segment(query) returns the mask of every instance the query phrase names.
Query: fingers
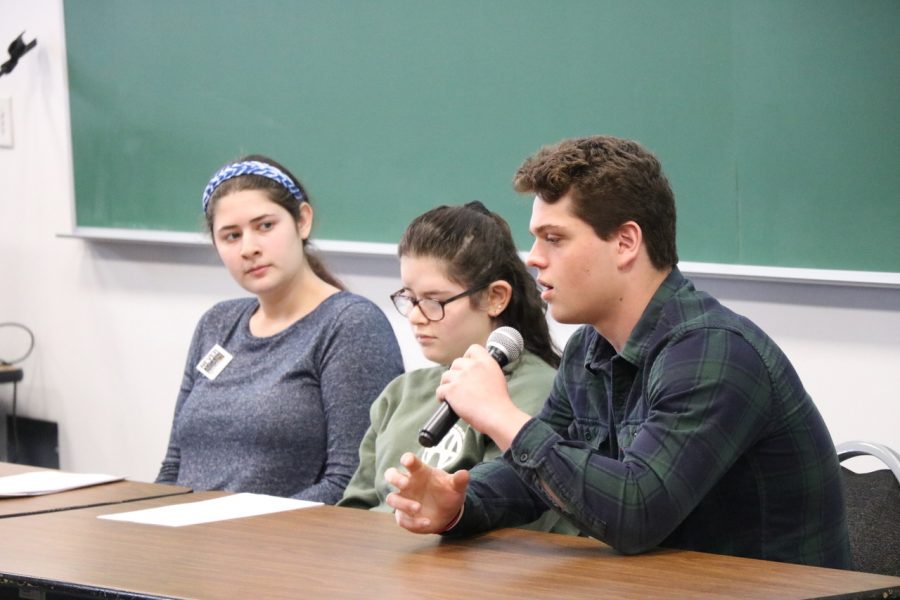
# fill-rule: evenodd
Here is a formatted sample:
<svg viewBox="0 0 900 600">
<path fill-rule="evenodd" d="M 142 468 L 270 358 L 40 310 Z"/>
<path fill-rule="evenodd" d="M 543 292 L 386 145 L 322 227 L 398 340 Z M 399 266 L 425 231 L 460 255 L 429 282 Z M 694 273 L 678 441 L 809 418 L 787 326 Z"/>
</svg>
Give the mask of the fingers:
<svg viewBox="0 0 900 600">
<path fill-rule="evenodd" d="M 490 355 L 485 347 L 478 344 L 474 344 L 469 346 L 469 347 L 464 354 L 464 358 L 472 360 L 480 360 L 489 359 Z"/>
<path fill-rule="evenodd" d="M 388 468 L 384 473 L 384 477 L 386 482 L 400 490 L 404 490 L 408 488 L 412 479 L 427 466 L 412 453 L 407 452 L 402 455 L 400 459 L 401 465 L 406 468 L 407 472 L 405 473 L 394 467 Z"/>
<path fill-rule="evenodd" d="M 412 517 L 405 513 L 399 510 L 394 513 L 397 524 L 406 529 L 414 533 L 433 533 L 433 530 L 430 519 L 424 517 L 420 518 Z"/>
<path fill-rule="evenodd" d="M 413 476 L 427 466 L 412 452 L 406 452 L 401 456 L 400 461 L 401 465 L 406 468 L 411 476 Z"/>
<path fill-rule="evenodd" d="M 402 527 L 414 533 L 433 533 L 432 520 L 419 514 L 422 508 L 420 503 L 404 497 L 395 491 L 386 496 L 386 503 L 394 509 L 394 515 L 396 523 Z"/>
<path fill-rule="evenodd" d="M 468 350 L 463 357 L 456 358 L 451 364 L 449 368 L 442 373 L 439 385 L 435 392 L 435 396 L 438 401 L 442 402 L 452 395 L 452 391 L 455 386 L 470 368 L 473 361 L 467 357 L 469 356 Z M 479 348 L 476 345 L 471 348 Z"/>
<path fill-rule="evenodd" d="M 414 482 L 414 478 L 428 466 L 412 453 L 408 452 L 402 455 L 400 459 L 401 464 L 408 472 L 404 473 L 394 467 L 388 468 L 384 474 L 386 482 L 397 489 L 400 493 L 391 493 L 385 498 L 388 505 L 395 509 L 414 516 L 421 510 L 421 505 L 418 501 L 405 497 L 402 493 L 408 491 Z"/>
<path fill-rule="evenodd" d="M 410 519 L 416 518 L 421 509 L 421 504 L 414 500 L 407 498 L 396 492 L 391 492 L 385 499 L 386 503 L 398 512 L 401 512 Z"/>
<path fill-rule="evenodd" d="M 469 472 L 465 470 L 458 471 L 452 475 L 429 466 L 412 453 L 407 452 L 400 457 L 401 469 L 391 467 L 384 472 L 385 481 L 397 489 L 386 496 L 385 501 L 387 505 L 394 509 L 395 521 L 402 527 L 414 533 L 435 533 L 445 526 L 458 511 L 469 482 Z"/>
<path fill-rule="evenodd" d="M 384 472 L 385 481 L 397 489 L 405 489 L 408 484 L 408 476 L 392 466 Z"/>
<path fill-rule="evenodd" d="M 406 474 L 394 467 L 390 467 L 385 471 L 384 476 L 386 481 L 399 489 L 405 489 L 408 485 L 410 477 L 422 470 L 425 464 L 411 452 L 406 452 L 401 456 L 400 461 L 401 465 L 408 470 Z"/>
<path fill-rule="evenodd" d="M 442 385 L 448 383 L 453 380 L 453 373 L 451 369 L 443 371 L 439 384 Z"/>
<path fill-rule="evenodd" d="M 469 471 L 464 469 L 452 474 L 450 479 L 452 487 L 457 493 L 465 493 L 470 479 Z"/>
</svg>

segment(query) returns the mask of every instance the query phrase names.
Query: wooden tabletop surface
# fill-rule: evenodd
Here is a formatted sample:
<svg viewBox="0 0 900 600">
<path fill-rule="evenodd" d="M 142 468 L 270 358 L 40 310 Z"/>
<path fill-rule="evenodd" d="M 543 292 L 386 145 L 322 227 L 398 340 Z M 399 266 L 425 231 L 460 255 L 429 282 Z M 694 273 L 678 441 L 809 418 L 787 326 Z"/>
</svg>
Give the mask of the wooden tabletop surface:
<svg viewBox="0 0 900 600">
<path fill-rule="evenodd" d="M 222 492 L 203 492 L 117 505 L 0 520 L 0 581 L 50 585 L 57 590 L 97 596 L 113 593 L 118 597 L 221 598 L 462 598 L 623 598 L 673 597 L 682 598 L 814 598 L 900 597 L 900 578 L 675 550 L 660 550 L 638 556 L 622 556 L 594 539 L 507 529 L 461 540 L 446 540 L 434 535 L 415 535 L 398 528 L 389 514 L 326 506 L 183 527 L 164 527 L 98 519 L 98 515 L 212 498 Z"/>
<path fill-rule="evenodd" d="M 113 482 L 55 493 L 35 496 L 0 498 L 0 519 L 56 511 L 119 503 L 189 493 L 191 489 L 183 487 L 126 480 Z M 0 476 L 12 475 L 39 470 L 49 470 L 38 467 L 0 462 Z"/>
</svg>

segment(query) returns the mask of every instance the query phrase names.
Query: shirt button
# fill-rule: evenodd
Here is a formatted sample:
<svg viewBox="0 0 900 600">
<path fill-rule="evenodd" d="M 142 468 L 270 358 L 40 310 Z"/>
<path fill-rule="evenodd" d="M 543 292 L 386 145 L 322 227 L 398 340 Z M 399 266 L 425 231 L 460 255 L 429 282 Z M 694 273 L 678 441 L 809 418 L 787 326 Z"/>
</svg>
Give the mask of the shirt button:
<svg viewBox="0 0 900 600">
<path fill-rule="evenodd" d="M 519 457 L 520 462 L 524 462 L 527 461 L 528 457 L 528 454 L 524 452 L 520 454 Z"/>
</svg>

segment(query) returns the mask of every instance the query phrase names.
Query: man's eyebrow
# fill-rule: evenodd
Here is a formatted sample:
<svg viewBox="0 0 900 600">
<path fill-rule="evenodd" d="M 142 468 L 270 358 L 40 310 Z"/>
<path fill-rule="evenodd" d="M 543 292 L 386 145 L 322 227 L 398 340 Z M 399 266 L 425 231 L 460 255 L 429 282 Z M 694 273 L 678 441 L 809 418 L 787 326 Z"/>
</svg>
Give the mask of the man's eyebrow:
<svg viewBox="0 0 900 600">
<path fill-rule="evenodd" d="M 552 223 L 543 224 L 531 230 L 533 234 L 537 235 L 545 232 L 549 230 L 557 231 L 561 229 L 561 227 L 557 225 Z"/>
</svg>

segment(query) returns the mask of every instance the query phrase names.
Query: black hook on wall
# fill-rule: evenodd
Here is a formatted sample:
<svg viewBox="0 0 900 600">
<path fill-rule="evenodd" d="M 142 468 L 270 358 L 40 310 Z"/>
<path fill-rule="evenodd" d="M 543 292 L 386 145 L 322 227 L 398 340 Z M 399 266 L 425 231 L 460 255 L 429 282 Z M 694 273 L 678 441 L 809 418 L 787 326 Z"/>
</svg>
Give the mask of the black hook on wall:
<svg viewBox="0 0 900 600">
<path fill-rule="evenodd" d="M 8 46 L 8 51 L 10 58 L 0 66 L 0 76 L 10 73 L 16 66 L 20 58 L 30 50 L 36 46 L 37 40 L 35 39 L 27 43 L 23 41 L 24 31 Z"/>
</svg>

